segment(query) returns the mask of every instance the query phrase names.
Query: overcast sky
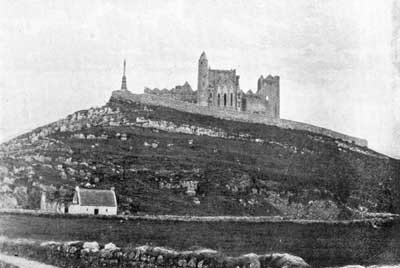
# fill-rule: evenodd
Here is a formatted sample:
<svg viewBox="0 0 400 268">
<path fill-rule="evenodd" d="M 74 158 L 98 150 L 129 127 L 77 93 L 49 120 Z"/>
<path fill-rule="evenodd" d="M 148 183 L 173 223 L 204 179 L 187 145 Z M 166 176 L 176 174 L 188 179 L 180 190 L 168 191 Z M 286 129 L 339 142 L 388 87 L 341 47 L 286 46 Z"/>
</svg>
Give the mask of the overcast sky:
<svg viewBox="0 0 400 268">
<path fill-rule="evenodd" d="M 127 72 L 128 88 L 135 93 L 141 93 L 144 87 L 170 88 L 188 81 L 194 89 L 197 85 L 197 61 L 202 51 L 206 51 L 211 68 L 237 69 L 242 90 L 255 89 L 258 76 L 271 74 L 281 76 L 281 117 L 313 124 L 367 139 L 372 149 L 400 157 L 400 146 L 396 143 L 395 90 L 393 76 L 391 43 L 392 37 L 392 1 L 341 0 L 201 1 L 166 0 L 154 1 L 31 1 L 1 0 L 0 5 L 0 125 L 0 142 L 33 128 L 62 118 L 75 111 L 105 104 L 112 91 L 120 87 L 123 58 L 127 59 Z"/>
</svg>

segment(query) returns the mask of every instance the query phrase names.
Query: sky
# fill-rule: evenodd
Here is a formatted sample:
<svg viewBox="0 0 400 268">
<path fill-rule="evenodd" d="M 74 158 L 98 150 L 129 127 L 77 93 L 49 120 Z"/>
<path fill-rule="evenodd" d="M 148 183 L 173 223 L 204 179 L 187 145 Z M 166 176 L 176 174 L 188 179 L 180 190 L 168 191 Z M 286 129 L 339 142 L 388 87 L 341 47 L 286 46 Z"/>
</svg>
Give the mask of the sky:
<svg viewBox="0 0 400 268">
<path fill-rule="evenodd" d="M 105 105 L 112 92 L 120 87 L 123 59 L 127 60 L 127 75 L 128 89 L 135 93 L 142 93 L 144 87 L 171 88 L 186 81 L 195 89 L 197 85 L 197 63 L 202 51 L 206 52 L 211 67 L 219 69 L 236 69 L 240 77 L 240 87 L 245 91 L 255 89 L 259 75 L 279 75 L 281 79 L 281 117 L 321 126 L 368 140 L 371 149 L 400 158 L 400 126 L 398 114 L 398 87 L 393 48 L 393 21 L 392 2 L 379 0 L 264 0 L 260 1 L 172 0 L 98 1 L 0 0 L 0 142 L 44 124 L 60 119 L 78 110 Z"/>
</svg>

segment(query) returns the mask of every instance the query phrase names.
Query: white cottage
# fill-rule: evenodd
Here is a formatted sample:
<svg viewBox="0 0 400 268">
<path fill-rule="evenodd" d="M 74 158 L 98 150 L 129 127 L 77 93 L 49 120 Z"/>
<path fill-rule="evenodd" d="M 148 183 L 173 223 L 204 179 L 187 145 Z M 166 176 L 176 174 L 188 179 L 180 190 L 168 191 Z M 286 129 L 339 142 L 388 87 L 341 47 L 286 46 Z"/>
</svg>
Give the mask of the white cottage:
<svg viewBox="0 0 400 268">
<path fill-rule="evenodd" d="M 117 202 L 115 193 L 113 188 L 109 190 L 85 189 L 78 186 L 75 189 L 75 191 L 72 203 L 68 209 L 68 213 L 73 214 L 81 214 L 104 215 L 117 215 Z"/>
</svg>

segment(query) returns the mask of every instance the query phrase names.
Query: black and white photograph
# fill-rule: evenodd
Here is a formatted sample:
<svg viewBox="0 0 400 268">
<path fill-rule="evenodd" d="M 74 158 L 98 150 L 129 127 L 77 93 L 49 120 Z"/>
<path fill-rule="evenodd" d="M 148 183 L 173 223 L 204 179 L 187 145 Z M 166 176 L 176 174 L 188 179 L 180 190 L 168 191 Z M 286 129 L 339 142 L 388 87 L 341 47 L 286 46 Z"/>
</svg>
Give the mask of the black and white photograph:
<svg viewBox="0 0 400 268">
<path fill-rule="evenodd" d="M 335 268 L 400 268 L 400 0 L 31 0 L 0 0 L 0 268 Z"/>
</svg>

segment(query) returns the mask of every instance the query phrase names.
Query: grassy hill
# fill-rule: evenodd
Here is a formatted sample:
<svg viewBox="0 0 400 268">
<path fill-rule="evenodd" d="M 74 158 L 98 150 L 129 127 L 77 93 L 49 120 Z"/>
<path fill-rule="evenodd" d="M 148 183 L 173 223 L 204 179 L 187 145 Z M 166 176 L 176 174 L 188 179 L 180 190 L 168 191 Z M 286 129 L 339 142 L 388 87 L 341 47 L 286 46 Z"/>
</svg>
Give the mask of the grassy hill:
<svg viewBox="0 0 400 268">
<path fill-rule="evenodd" d="M 365 148 L 339 140 L 305 131 L 283 129 L 273 126 L 224 120 L 206 116 L 181 112 L 166 107 L 146 105 L 119 98 L 112 97 L 105 106 L 77 112 L 64 119 L 37 129 L 1 145 L 0 152 L 0 205 L 11 207 L 38 208 L 41 190 L 49 191 L 54 199 L 69 199 L 75 185 L 99 188 L 116 187 L 120 212 L 136 213 L 215 215 L 278 215 L 299 218 L 328 219 L 356 216 L 363 212 L 399 212 L 399 161 Z"/>
</svg>

